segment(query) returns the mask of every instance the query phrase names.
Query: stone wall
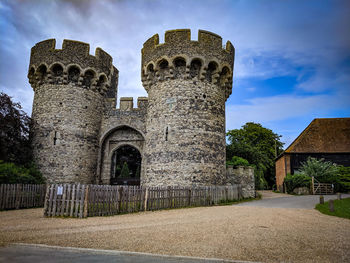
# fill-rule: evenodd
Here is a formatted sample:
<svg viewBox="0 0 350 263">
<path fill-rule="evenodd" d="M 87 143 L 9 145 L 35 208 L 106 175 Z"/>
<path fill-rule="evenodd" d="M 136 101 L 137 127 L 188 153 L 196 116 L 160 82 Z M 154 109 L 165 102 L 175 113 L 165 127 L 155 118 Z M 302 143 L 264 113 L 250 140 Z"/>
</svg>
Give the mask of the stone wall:
<svg viewBox="0 0 350 263">
<path fill-rule="evenodd" d="M 239 166 L 236 168 L 232 168 L 234 167 L 229 165 L 226 169 L 227 183 L 232 184 L 241 184 L 242 186 L 242 194 L 244 198 L 255 197 L 255 185 L 254 168 L 250 167 Z"/>
<path fill-rule="evenodd" d="M 80 89 L 73 85 L 42 85 L 36 89 L 34 97 L 34 103 L 32 117 L 35 122 L 34 129 L 33 147 L 35 159 L 40 170 L 49 183 L 59 182 L 78 182 L 91 183 L 96 173 L 96 167 L 98 143 L 97 136 L 99 132 L 100 118 L 97 117 L 102 115 L 102 102 L 97 93 Z"/>
<path fill-rule="evenodd" d="M 147 186 L 168 185 L 177 185 L 181 186 L 200 185 L 222 184 L 225 173 L 225 99 L 223 91 L 208 83 L 194 84 L 192 80 L 174 79 L 154 85 L 149 91 L 149 99 L 148 116 L 146 126 L 146 148 L 144 161 L 145 175 L 142 179 L 142 183 Z"/>
</svg>

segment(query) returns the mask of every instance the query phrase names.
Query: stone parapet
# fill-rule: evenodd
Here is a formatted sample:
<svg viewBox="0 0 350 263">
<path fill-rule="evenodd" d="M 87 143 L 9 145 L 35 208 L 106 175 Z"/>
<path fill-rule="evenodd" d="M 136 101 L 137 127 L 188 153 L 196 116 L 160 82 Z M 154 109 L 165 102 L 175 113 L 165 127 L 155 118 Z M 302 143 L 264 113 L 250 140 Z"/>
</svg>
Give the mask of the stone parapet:
<svg viewBox="0 0 350 263">
<path fill-rule="evenodd" d="M 44 84 L 64 84 L 73 83 L 77 86 L 99 92 L 104 95 L 107 91 L 110 97 L 115 96 L 118 78 L 118 70 L 112 65 L 112 57 L 100 48 L 97 48 L 94 56 L 89 54 L 90 44 L 77 41 L 67 40 L 63 41 L 62 49 L 55 49 L 56 39 L 50 39 L 37 43 L 31 50 L 30 64 L 29 66 L 28 79 L 34 90 L 38 86 Z"/>
<path fill-rule="evenodd" d="M 119 109 L 116 109 L 116 111 L 147 111 L 148 102 L 148 98 L 146 97 L 138 97 L 137 100 L 137 107 L 134 107 L 133 98 L 134 97 L 122 97 L 120 98 Z"/>
<path fill-rule="evenodd" d="M 144 43 L 142 51 L 142 67 L 141 74 L 144 87 L 148 91 L 155 82 L 176 78 L 180 78 L 191 79 L 199 81 L 206 81 L 216 84 L 225 90 L 226 100 L 232 92 L 232 79 L 235 50 L 231 42 L 227 41 L 225 49 L 222 45 L 222 38 L 215 34 L 207 31 L 199 30 L 198 35 L 198 41 L 191 41 L 191 33 L 189 29 L 179 29 L 177 30 L 166 31 L 165 36 L 165 42 L 160 45 L 158 34 L 154 35 Z"/>
<path fill-rule="evenodd" d="M 227 181 L 228 184 L 240 184 L 242 187 L 242 194 L 244 198 L 256 197 L 255 196 L 255 185 L 254 168 L 252 167 L 238 166 L 234 169 L 232 165 L 228 165 L 226 169 L 226 173 Z"/>
</svg>

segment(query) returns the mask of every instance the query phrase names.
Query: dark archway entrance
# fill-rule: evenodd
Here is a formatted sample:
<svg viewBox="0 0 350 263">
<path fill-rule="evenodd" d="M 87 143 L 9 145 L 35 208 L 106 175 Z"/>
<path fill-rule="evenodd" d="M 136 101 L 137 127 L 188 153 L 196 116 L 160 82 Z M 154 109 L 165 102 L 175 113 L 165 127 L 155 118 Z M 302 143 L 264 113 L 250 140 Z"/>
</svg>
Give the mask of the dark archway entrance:
<svg viewBox="0 0 350 263">
<path fill-rule="evenodd" d="M 120 147 L 114 151 L 112 156 L 111 171 L 111 177 L 110 184 L 115 185 L 140 185 L 140 181 L 141 165 L 142 158 L 140 152 L 134 147 L 129 145 L 125 145 Z"/>
</svg>

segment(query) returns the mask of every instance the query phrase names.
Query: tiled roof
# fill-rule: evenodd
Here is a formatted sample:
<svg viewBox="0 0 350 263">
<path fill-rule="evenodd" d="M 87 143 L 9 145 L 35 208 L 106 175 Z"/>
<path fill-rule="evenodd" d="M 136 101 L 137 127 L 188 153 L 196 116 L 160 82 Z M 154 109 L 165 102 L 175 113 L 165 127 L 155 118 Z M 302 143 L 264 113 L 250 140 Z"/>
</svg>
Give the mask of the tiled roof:
<svg viewBox="0 0 350 263">
<path fill-rule="evenodd" d="M 327 153 L 335 153 L 350 152 L 350 118 L 317 118 L 312 121 L 305 129 L 292 143 L 285 151 L 285 153 L 320 153 L 318 152 Z"/>
</svg>

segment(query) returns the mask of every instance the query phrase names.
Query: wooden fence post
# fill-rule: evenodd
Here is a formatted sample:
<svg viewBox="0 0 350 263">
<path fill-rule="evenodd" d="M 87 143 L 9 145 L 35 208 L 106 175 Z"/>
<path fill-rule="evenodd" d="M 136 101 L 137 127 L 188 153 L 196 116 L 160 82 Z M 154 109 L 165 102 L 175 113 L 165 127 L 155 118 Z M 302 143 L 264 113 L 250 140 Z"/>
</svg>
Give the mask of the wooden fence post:
<svg viewBox="0 0 350 263">
<path fill-rule="evenodd" d="M 335 212 L 334 205 L 334 200 L 329 200 L 329 211 L 331 212 Z"/>
<path fill-rule="evenodd" d="M 121 213 L 122 203 L 123 191 L 123 187 L 120 187 L 119 190 L 119 206 L 118 210 L 120 210 L 117 212 Z"/>
<path fill-rule="evenodd" d="M 19 209 L 20 208 L 22 193 L 23 195 L 22 190 L 22 184 L 17 184 L 15 190 L 14 188 L 15 200 L 15 209 Z"/>
<path fill-rule="evenodd" d="M 312 176 L 311 188 L 311 192 L 313 196 L 315 194 L 314 191 L 314 176 Z"/>
<path fill-rule="evenodd" d="M 47 212 L 48 209 L 49 195 L 49 193 L 50 185 L 48 184 L 47 184 L 45 196 L 44 203 L 44 212 L 43 214 L 45 218 L 48 214 L 48 210 Z"/>
<path fill-rule="evenodd" d="M 338 192 L 337 195 L 337 199 L 340 200 L 341 200 L 341 193 Z"/>
<path fill-rule="evenodd" d="M 324 199 L 323 195 L 320 195 L 320 204 L 324 204 Z"/>
<path fill-rule="evenodd" d="M 144 211 L 147 211 L 147 206 L 148 198 L 149 190 L 147 186 L 145 193 L 144 206 Z"/>
<path fill-rule="evenodd" d="M 84 213 L 83 217 L 86 218 L 88 214 L 88 199 L 89 185 L 87 185 L 86 188 L 85 192 L 84 205 Z"/>
</svg>

